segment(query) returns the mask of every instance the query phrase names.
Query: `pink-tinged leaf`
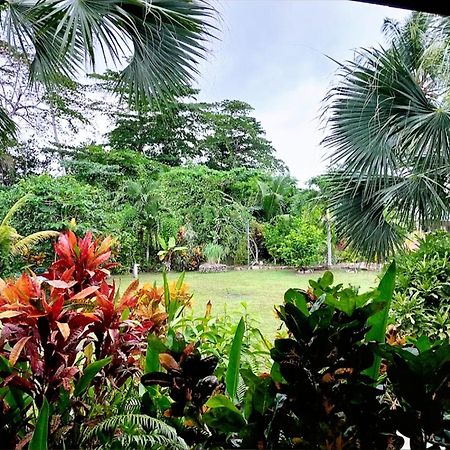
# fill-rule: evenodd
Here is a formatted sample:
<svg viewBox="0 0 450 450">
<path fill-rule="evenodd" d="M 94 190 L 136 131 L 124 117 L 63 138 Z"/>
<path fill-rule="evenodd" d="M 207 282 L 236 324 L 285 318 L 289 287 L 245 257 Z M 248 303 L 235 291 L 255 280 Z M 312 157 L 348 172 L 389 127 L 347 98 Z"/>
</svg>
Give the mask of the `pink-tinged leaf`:
<svg viewBox="0 0 450 450">
<path fill-rule="evenodd" d="M 108 269 L 104 268 L 100 269 L 99 271 L 103 273 L 107 276 L 109 277 L 111 274 L 111 273 Z"/>
<path fill-rule="evenodd" d="M 0 319 L 5 319 L 15 317 L 19 315 L 23 314 L 23 311 L 11 310 L 5 310 L 7 311 L 0 312 Z"/>
<path fill-rule="evenodd" d="M 93 277 L 95 275 L 95 271 L 87 270 L 85 271 L 91 276 L 89 277 Z"/>
<path fill-rule="evenodd" d="M 6 282 L 1 278 L 0 279 L 0 295 L 1 293 L 6 286 Z"/>
<path fill-rule="evenodd" d="M 99 290 L 99 286 L 89 286 L 81 291 L 70 298 L 71 301 L 84 299 L 93 293 Z"/>
<path fill-rule="evenodd" d="M 24 337 L 19 340 L 13 347 L 10 354 L 9 359 L 9 363 L 13 366 L 14 366 L 20 356 L 21 353 L 26 344 L 31 338 L 31 336 L 27 336 L 29 337 Z"/>
<path fill-rule="evenodd" d="M 76 281 L 72 281 L 68 283 L 62 280 L 47 280 L 46 283 L 55 288 L 60 289 L 68 289 L 72 287 L 77 283 Z"/>
<path fill-rule="evenodd" d="M 57 326 L 63 337 L 65 342 L 67 340 L 70 334 L 70 328 L 69 324 L 56 321 Z"/>
</svg>

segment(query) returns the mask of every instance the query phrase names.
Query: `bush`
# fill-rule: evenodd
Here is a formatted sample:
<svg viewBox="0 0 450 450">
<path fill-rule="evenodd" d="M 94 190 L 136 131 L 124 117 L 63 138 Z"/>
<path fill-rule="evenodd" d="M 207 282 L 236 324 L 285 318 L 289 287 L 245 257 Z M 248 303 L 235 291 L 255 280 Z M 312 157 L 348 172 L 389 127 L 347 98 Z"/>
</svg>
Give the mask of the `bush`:
<svg viewBox="0 0 450 450">
<path fill-rule="evenodd" d="M 320 222 L 318 217 L 300 217 L 278 216 L 273 224 L 264 225 L 264 235 L 265 245 L 271 257 L 275 259 L 277 263 L 282 263 L 294 266 L 306 266 L 323 262 L 326 249 L 326 235 Z"/>
<path fill-rule="evenodd" d="M 391 314 L 393 323 L 398 327 L 400 332 L 404 334 L 418 336 L 425 334 L 430 337 L 434 337 L 450 339 L 450 233 L 443 231 L 438 231 L 427 235 L 420 243 L 419 247 L 414 251 L 407 252 L 397 257 L 398 274 Z"/>
</svg>

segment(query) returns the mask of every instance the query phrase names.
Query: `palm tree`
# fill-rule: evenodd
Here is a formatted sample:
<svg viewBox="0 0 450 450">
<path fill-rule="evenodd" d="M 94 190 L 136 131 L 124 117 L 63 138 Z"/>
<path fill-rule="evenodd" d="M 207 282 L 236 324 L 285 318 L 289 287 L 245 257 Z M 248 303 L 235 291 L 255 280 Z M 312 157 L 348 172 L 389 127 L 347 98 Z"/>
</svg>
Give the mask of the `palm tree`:
<svg viewBox="0 0 450 450">
<path fill-rule="evenodd" d="M 216 11 L 204 0 L 106 0 L 102 1 L 94 0 L 73 1 L 61 0 L 0 0 L 0 26 L 3 35 L 7 37 L 11 46 L 29 56 L 31 81 L 43 82 L 50 90 L 63 77 L 75 78 L 88 67 L 95 71 L 99 59 L 124 67 L 115 86 L 116 91 L 127 96 L 137 106 L 145 104 L 148 99 L 164 92 L 176 92 L 187 85 L 197 71 L 196 64 L 205 54 L 205 42 L 214 28 L 211 21 Z M 4 111 L 0 111 L 0 141 L 14 136 L 14 125 Z"/>
<path fill-rule="evenodd" d="M 150 259 L 150 253 L 151 249 L 156 250 L 159 246 L 160 216 L 159 199 L 156 190 L 158 183 L 152 179 L 146 182 L 129 181 L 124 185 L 116 200 L 119 202 L 126 200 L 132 204 L 136 213 L 136 224 L 139 237 L 145 251 L 145 260 L 148 265 Z"/>
<path fill-rule="evenodd" d="M 331 172 L 329 179 L 332 191 L 330 205 L 338 234 L 344 236 L 354 250 L 372 259 L 383 259 L 403 245 L 406 230 L 432 227 L 448 215 L 450 192 L 450 145 L 449 44 L 449 19 L 438 18 L 421 13 L 413 13 L 403 26 L 392 21 L 385 21 L 384 29 L 390 38 L 390 48 L 373 48 L 360 50 L 354 60 L 341 64 L 338 70 L 338 83 L 330 90 L 325 99 L 324 115 L 327 120 L 328 134 L 324 140 L 325 145 L 331 149 Z"/>
<path fill-rule="evenodd" d="M 19 199 L 7 212 L 0 224 L 0 273 L 3 272 L 5 265 L 9 256 L 13 256 L 27 253 L 31 247 L 40 242 L 47 239 L 58 236 L 58 232 L 49 230 L 37 232 L 24 237 L 20 235 L 10 223 L 15 213 L 21 208 L 31 199 L 31 195 L 27 194 Z"/>
<path fill-rule="evenodd" d="M 268 183 L 261 181 L 257 182 L 259 190 L 256 209 L 260 210 L 264 220 L 269 221 L 279 214 L 282 214 L 286 206 L 286 198 L 293 189 L 293 181 L 291 177 L 287 176 L 277 176 Z"/>
</svg>

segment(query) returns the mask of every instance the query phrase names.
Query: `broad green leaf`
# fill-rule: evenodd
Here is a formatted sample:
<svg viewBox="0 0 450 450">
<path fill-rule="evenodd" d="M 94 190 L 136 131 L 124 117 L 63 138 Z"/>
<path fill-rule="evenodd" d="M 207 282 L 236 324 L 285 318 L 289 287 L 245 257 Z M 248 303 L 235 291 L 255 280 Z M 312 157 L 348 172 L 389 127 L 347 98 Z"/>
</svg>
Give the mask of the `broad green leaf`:
<svg viewBox="0 0 450 450">
<path fill-rule="evenodd" d="M 328 271 L 327 270 L 319 280 L 320 287 L 323 289 L 325 289 L 331 286 L 334 280 L 334 276 L 333 276 L 332 272 Z"/>
<path fill-rule="evenodd" d="M 378 295 L 374 302 L 385 302 L 384 308 L 377 313 L 371 316 L 368 320 L 368 324 L 371 328 L 366 335 L 366 340 L 380 343 L 384 343 L 390 307 L 395 285 L 395 280 L 396 268 L 395 261 L 393 261 L 380 282 L 378 289 Z M 364 373 L 369 376 L 374 380 L 378 379 L 381 362 L 381 356 L 375 355 L 374 364 L 368 369 Z"/>
<path fill-rule="evenodd" d="M 48 450 L 48 439 L 49 417 L 49 405 L 47 399 L 44 397 L 42 406 L 39 413 L 33 435 L 30 441 L 28 449 L 31 450 Z"/>
<path fill-rule="evenodd" d="M 214 408 L 223 407 L 227 408 L 236 412 L 239 412 L 235 405 L 233 403 L 229 398 L 224 395 L 219 394 L 213 396 L 207 401 L 205 405 L 210 408 Z"/>
<path fill-rule="evenodd" d="M 80 396 L 89 386 L 93 379 L 97 374 L 101 370 L 112 361 L 112 356 L 96 361 L 87 366 L 83 374 L 77 383 L 74 392 L 74 396 Z"/>
<path fill-rule="evenodd" d="M 245 326 L 243 318 L 241 318 L 238 325 L 234 336 L 229 355 L 229 361 L 227 369 L 225 378 L 226 388 L 227 392 L 233 400 L 236 400 L 236 396 L 239 379 L 240 360 L 241 354 L 242 343 L 244 335 L 245 330 Z"/>
<path fill-rule="evenodd" d="M 246 423 L 245 419 L 230 399 L 223 395 L 216 395 L 211 397 L 206 404 L 211 409 L 203 415 L 203 419 L 206 424 L 212 428 L 225 432 L 238 432 Z"/>
<path fill-rule="evenodd" d="M 302 313 L 306 316 L 309 316 L 309 311 L 307 305 L 308 302 L 306 293 L 298 289 L 289 289 L 284 296 L 284 301 L 287 303 L 292 303 L 299 308 Z"/>
<path fill-rule="evenodd" d="M 158 337 L 150 333 L 148 336 L 147 344 L 147 348 L 144 369 L 144 374 L 147 373 L 154 372 L 158 371 L 160 366 L 159 359 L 159 354 L 163 352 L 167 351 L 167 348 L 161 341 Z"/>
</svg>

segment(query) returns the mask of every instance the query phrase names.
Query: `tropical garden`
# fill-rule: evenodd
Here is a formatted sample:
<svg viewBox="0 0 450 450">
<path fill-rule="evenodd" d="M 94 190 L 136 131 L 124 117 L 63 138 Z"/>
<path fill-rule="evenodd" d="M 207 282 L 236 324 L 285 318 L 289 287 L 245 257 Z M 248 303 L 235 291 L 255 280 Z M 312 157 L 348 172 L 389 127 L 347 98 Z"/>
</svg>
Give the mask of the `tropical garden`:
<svg viewBox="0 0 450 450">
<path fill-rule="evenodd" d="M 324 144 L 329 154 L 329 171 L 301 187 L 280 159 L 249 104 L 239 100 L 202 102 L 192 84 L 201 60 L 206 57 L 208 39 L 218 39 L 218 13 L 204 0 L 50 1 L 0 1 L 0 411 L 1 449 L 283 449 L 288 448 L 325 450 L 450 448 L 450 96 L 450 19 L 416 12 L 401 23 L 386 18 L 383 27 L 387 45 L 357 50 L 353 60 L 339 62 L 333 84 L 323 100 Z M 337 269 L 364 267 L 378 267 L 365 278 Z M 92 128 L 101 115 L 110 130 L 100 135 Z M 236 285 L 247 290 L 219 299 L 221 286 L 229 294 Z M 195 298 L 203 285 L 206 293 L 200 307 Z M 114 70 L 96 70 L 108 61 Z M 264 301 L 273 317 L 267 318 Z"/>
</svg>

